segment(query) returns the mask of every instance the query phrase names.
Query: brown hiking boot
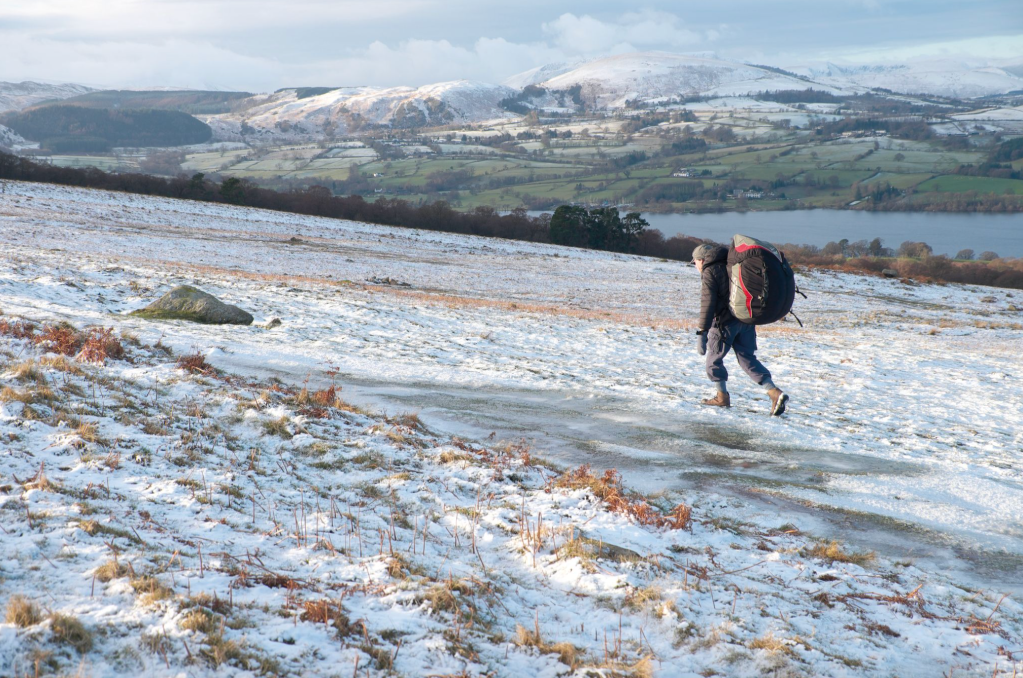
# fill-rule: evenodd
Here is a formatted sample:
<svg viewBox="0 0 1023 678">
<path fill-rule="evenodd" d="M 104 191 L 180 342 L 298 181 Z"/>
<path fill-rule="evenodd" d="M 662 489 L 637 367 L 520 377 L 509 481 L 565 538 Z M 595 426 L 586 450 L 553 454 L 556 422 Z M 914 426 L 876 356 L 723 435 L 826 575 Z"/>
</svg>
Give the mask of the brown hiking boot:
<svg viewBox="0 0 1023 678">
<path fill-rule="evenodd" d="M 718 392 L 714 398 L 702 400 L 702 405 L 730 408 L 730 395 L 727 393 Z"/>
<path fill-rule="evenodd" d="M 789 397 L 779 389 L 775 388 L 769 390 L 768 394 L 771 400 L 771 407 L 770 414 L 773 416 L 779 416 L 785 412 L 787 402 Z"/>
</svg>

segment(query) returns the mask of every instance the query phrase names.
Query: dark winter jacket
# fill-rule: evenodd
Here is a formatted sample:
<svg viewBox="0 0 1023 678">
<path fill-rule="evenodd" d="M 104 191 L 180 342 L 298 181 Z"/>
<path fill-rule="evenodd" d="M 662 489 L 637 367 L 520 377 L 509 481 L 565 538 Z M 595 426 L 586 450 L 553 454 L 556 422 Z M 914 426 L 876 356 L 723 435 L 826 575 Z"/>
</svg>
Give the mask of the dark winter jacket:
<svg viewBox="0 0 1023 678">
<path fill-rule="evenodd" d="M 697 330 L 706 331 L 710 329 L 716 319 L 731 316 L 728 309 L 729 295 L 729 281 L 726 264 L 728 248 L 724 247 L 717 247 L 704 259 L 701 282 L 701 306 L 697 326 Z"/>
</svg>

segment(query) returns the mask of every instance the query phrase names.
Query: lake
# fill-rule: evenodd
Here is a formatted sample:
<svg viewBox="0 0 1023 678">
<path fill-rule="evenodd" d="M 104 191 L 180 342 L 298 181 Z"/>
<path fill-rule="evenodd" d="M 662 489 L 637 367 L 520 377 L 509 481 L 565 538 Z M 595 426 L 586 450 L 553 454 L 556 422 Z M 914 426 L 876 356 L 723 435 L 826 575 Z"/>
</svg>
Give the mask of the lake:
<svg viewBox="0 0 1023 678">
<path fill-rule="evenodd" d="M 931 246 L 936 254 L 954 255 L 964 249 L 973 249 L 977 255 L 984 251 L 993 251 L 1004 257 L 1023 257 L 1023 214 L 892 212 L 872 212 L 818 209 L 813 210 L 751 212 L 731 212 L 716 214 L 642 214 L 652 228 L 657 228 L 667 237 L 681 234 L 727 242 L 733 234 L 740 233 L 778 243 L 808 244 L 820 246 L 846 238 L 853 242 L 881 237 L 887 247 L 897 248 L 904 240 L 923 241 Z"/>
</svg>

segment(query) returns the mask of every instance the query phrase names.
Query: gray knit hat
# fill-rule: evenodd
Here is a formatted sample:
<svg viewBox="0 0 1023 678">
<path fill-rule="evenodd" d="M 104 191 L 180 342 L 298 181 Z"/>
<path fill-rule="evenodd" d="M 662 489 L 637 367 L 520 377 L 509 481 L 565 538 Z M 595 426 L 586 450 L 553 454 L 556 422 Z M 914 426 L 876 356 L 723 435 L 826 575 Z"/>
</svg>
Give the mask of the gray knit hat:
<svg viewBox="0 0 1023 678">
<path fill-rule="evenodd" d="M 696 247 L 693 252 L 692 257 L 693 262 L 705 259 L 711 252 L 714 248 L 714 246 L 707 244 L 703 244 Z"/>
</svg>

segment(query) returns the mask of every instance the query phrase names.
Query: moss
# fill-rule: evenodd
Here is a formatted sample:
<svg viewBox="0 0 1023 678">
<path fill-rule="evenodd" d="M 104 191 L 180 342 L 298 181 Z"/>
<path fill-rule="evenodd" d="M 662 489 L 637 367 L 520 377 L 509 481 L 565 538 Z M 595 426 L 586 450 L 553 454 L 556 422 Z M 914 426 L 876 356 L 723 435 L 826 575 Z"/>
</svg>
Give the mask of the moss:
<svg viewBox="0 0 1023 678">
<path fill-rule="evenodd" d="M 143 308 L 132 312 L 128 315 L 150 320 L 181 320 L 203 324 L 221 324 L 212 322 L 202 315 L 194 312 L 179 311 L 175 311 L 163 309 L 147 309 Z"/>
</svg>

